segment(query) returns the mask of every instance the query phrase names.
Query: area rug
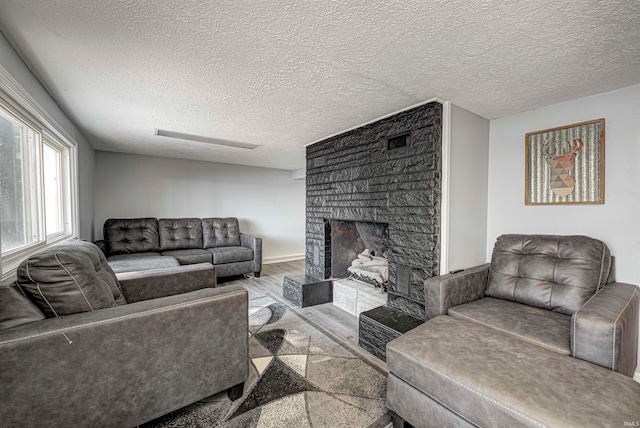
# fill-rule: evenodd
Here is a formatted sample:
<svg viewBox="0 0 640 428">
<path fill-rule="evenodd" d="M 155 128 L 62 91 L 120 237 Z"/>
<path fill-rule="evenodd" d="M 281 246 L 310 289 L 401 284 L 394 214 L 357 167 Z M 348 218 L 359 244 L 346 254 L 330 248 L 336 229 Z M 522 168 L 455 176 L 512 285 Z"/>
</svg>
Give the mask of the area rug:
<svg viewBox="0 0 640 428">
<path fill-rule="evenodd" d="M 232 427 L 255 428 L 307 427 L 311 428 L 330 427 L 383 428 L 391 422 L 385 406 L 386 388 L 386 374 L 371 366 L 290 310 L 286 305 L 267 295 L 250 301 L 249 319 L 250 329 L 250 374 L 241 398 L 233 402 L 228 399 L 225 393 L 221 393 L 147 423 L 143 427 Z"/>
</svg>

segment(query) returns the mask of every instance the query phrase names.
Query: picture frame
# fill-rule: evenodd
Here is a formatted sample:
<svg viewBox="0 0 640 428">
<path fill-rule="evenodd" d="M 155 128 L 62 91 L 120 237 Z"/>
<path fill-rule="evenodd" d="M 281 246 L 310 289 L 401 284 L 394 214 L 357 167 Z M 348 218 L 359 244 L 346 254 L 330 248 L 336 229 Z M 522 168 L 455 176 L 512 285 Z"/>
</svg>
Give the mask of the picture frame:
<svg viewBox="0 0 640 428">
<path fill-rule="evenodd" d="M 605 118 L 589 121 L 525 134 L 525 205 L 588 204 L 604 204 L 605 176 Z"/>
</svg>

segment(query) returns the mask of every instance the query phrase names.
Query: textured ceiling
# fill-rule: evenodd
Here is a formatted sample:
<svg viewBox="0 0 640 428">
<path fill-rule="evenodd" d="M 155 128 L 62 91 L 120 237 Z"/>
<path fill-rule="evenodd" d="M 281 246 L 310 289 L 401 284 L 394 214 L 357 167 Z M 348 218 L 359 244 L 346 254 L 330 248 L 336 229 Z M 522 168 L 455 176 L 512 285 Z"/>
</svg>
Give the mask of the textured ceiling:
<svg viewBox="0 0 640 428">
<path fill-rule="evenodd" d="M 288 169 L 303 167 L 305 144 L 436 96 L 490 119 L 631 85 L 640 82 L 640 2 L 636 0 L 555 1 L 395 0 L 374 3 L 370 0 L 340 1 L 282 0 L 278 1 L 124 0 L 0 0 L 0 28 L 62 107 L 75 121 L 97 149 Z M 153 136 L 156 128 L 264 146 L 255 152 Z"/>
</svg>

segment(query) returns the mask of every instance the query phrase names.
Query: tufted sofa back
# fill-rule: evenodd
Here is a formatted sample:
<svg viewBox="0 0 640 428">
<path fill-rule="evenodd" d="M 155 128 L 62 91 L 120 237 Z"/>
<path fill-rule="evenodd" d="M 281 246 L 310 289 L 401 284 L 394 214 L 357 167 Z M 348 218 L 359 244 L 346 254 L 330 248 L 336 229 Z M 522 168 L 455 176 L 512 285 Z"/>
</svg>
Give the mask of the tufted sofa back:
<svg viewBox="0 0 640 428">
<path fill-rule="evenodd" d="M 235 246 L 240 246 L 240 236 L 239 223 L 237 218 L 206 218 L 202 220 L 203 234 L 204 248 Z"/>
<path fill-rule="evenodd" d="M 158 222 L 159 229 L 160 251 L 166 251 L 186 249 L 203 249 L 203 243 L 202 221 L 198 218 L 182 218 L 178 219 L 160 219 Z"/>
<path fill-rule="evenodd" d="M 158 229 L 158 220 L 155 218 L 139 218 L 137 219 L 109 219 L 105 221 L 103 231 L 109 255 L 149 252 L 156 252 L 160 250 L 160 245 Z"/>
<path fill-rule="evenodd" d="M 584 236 L 525 235 L 502 235 L 497 239 L 493 252 L 488 284 L 485 292 L 487 296 L 513 301 L 569 315 L 573 314 L 600 288 L 606 284 L 611 266 L 611 256 L 608 247 L 601 241 Z"/>
</svg>

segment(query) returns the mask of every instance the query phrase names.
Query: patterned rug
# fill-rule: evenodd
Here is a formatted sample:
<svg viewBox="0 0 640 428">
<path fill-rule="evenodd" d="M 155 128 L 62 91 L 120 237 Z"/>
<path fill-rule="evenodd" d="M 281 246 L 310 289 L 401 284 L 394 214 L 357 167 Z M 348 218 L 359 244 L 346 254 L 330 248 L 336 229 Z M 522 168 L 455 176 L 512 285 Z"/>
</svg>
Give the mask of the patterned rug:
<svg viewBox="0 0 640 428">
<path fill-rule="evenodd" d="M 243 396 L 234 402 L 229 401 L 225 393 L 221 393 L 147 423 L 143 427 L 244 427 L 249 428 L 314 427 L 354 427 L 383 428 L 391 422 L 385 406 L 386 388 L 386 375 L 364 362 L 345 348 L 308 323 L 282 303 L 268 296 L 251 300 L 249 312 L 251 365 L 249 378 L 245 385 Z"/>
</svg>

